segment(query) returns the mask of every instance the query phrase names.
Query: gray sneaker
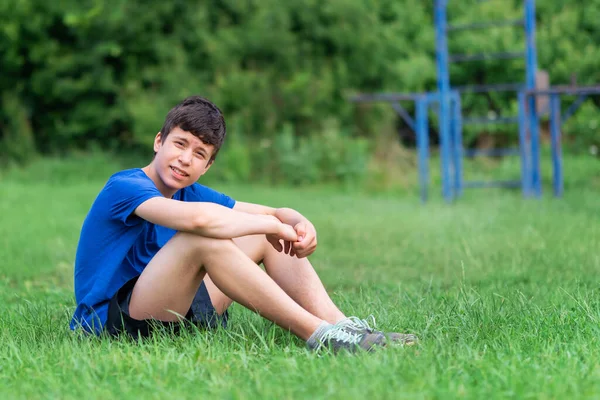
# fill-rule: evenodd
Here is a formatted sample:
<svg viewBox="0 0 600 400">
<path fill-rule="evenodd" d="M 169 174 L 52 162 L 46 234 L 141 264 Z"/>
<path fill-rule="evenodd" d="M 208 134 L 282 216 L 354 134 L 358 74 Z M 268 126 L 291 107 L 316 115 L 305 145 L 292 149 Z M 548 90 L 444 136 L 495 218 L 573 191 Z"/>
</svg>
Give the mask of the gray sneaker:
<svg viewBox="0 0 600 400">
<path fill-rule="evenodd" d="M 366 319 L 360 319 L 357 317 L 351 316 L 335 324 L 343 327 L 347 330 L 357 333 L 366 333 L 371 334 L 378 333 L 383 334 L 390 343 L 395 345 L 410 346 L 416 344 L 418 340 L 417 336 L 413 334 L 409 334 L 393 332 L 385 332 L 378 331 L 371 327 Z M 372 315 L 370 316 L 373 326 L 375 326 L 375 319 Z"/>
<path fill-rule="evenodd" d="M 346 324 L 340 324 L 338 323 L 329 328 L 320 338 L 316 339 L 317 345 L 312 349 L 318 351 L 324 348 L 331 350 L 334 354 L 343 351 L 348 351 L 352 353 L 363 351 L 369 352 L 374 350 L 378 347 L 385 347 L 387 343 L 386 337 L 380 332 L 358 332 L 347 329 Z"/>
</svg>

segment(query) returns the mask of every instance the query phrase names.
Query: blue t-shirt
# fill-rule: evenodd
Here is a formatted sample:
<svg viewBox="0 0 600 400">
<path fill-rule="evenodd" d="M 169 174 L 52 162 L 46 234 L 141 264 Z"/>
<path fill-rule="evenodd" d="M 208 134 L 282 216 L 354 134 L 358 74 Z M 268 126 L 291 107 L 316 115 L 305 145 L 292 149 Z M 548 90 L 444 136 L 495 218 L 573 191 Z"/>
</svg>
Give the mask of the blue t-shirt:
<svg viewBox="0 0 600 400">
<path fill-rule="evenodd" d="M 151 223 L 134 214 L 134 210 L 145 201 L 154 197 L 163 197 L 151 179 L 140 169 L 130 169 L 113 174 L 95 200 L 83 224 L 76 254 L 74 278 L 75 292 L 77 306 L 70 324 L 71 329 L 82 327 L 85 331 L 97 333 L 101 332 L 107 319 L 109 301 L 123 285 L 131 279 L 141 274 L 145 267 L 165 243 L 175 235 L 175 230 Z M 189 202 L 210 202 L 233 208 L 235 202 L 232 198 L 200 184 L 195 183 L 176 192 L 172 199 Z"/>
</svg>

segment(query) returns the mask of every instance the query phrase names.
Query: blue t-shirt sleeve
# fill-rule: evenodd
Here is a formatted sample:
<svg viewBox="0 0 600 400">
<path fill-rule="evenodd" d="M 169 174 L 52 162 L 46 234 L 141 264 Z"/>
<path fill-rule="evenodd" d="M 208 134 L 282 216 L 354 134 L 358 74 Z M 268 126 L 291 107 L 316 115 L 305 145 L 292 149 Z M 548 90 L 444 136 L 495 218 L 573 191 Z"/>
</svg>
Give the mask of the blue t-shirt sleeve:
<svg viewBox="0 0 600 400">
<path fill-rule="evenodd" d="M 139 176 L 131 175 L 118 177 L 109 181 L 106 186 L 105 199 L 103 199 L 109 208 L 108 210 L 111 218 L 119 221 L 128 226 L 132 226 L 140 223 L 144 220 L 134 214 L 135 209 L 145 201 L 155 197 L 163 197 L 151 180 L 144 176 Z"/>
<path fill-rule="evenodd" d="M 235 204 L 235 200 L 227 195 L 210 188 L 197 183 L 185 189 L 187 189 L 182 199 L 180 199 L 184 201 L 188 201 L 209 202 L 219 204 L 229 208 L 233 208 Z"/>
</svg>

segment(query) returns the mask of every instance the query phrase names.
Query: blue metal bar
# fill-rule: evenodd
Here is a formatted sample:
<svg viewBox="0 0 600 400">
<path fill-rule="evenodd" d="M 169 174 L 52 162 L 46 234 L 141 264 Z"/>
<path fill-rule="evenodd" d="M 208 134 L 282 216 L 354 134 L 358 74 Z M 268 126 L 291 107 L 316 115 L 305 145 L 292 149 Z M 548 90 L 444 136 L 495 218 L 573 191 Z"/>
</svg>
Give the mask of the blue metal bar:
<svg viewBox="0 0 600 400">
<path fill-rule="evenodd" d="M 478 61 L 488 60 L 505 59 L 503 60 L 510 59 L 525 58 L 526 53 L 522 52 L 497 52 L 499 53 L 481 54 L 472 54 L 474 55 L 463 54 L 449 55 L 449 61 L 455 63 L 461 62 Z"/>
<path fill-rule="evenodd" d="M 453 121 L 452 125 L 453 129 L 453 140 L 454 168 L 455 177 L 454 182 L 455 186 L 454 190 L 457 197 L 462 195 L 463 173 L 463 165 L 462 161 L 463 157 L 462 128 L 461 99 L 459 93 L 454 90 L 452 94 L 453 100 Z"/>
<path fill-rule="evenodd" d="M 429 93 L 425 93 L 426 98 L 429 103 L 434 103 L 439 102 L 440 97 L 440 93 L 438 92 L 427 92 Z"/>
<path fill-rule="evenodd" d="M 450 172 L 451 164 L 451 144 L 449 99 L 450 89 L 448 63 L 448 50 L 446 33 L 447 19 L 447 0 L 436 0 L 434 14 L 436 33 L 436 59 L 438 78 L 438 86 L 440 110 L 439 121 L 441 156 L 442 193 L 446 201 L 451 201 L 453 197 Z"/>
<path fill-rule="evenodd" d="M 468 149 L 464 150 L 465 156 L 470 157 L 482 156 L 493 157 L 500 157 L 505 156 L 520 155 L 520 149 L 516 148 L 509 148 L 507 149 L 485 149 L 481 150 L 477 149 Z"/>
<path fill-rule="evenodd" d="M 464 125 L 488 124 L 505 124 L 518 123 L 519 121 L 518 117 L 502 117 L 494 119 L 487 118 L 483 117 L 479 118 L 473 117 L 475 118 L 466 118 L 462 121 Z"/>
<path fill-rule="evenodd" d="M 519 143 L 521 159 L 521 173 L 522 193 L 524 197 L 529 197 L 531 194 L 531 182 L 530 159 L 529 141 L 527 137 L 527 126 L 526 100 L 526 96 L 524 92 L 519 92 L 518 95 L 519 121 Z"/>
<path fill-rule="evenodd" d="M 528 90 L 535 90 L 537 66 L 537 56 L 535 40 L 536 21 L 535 20 L 535 0 L 525 0 L 525 24 L 526 46 L 526 86 Z M 531 174 L 533 194 L 537 197 L 541 196 L 542 192 L 540 168 L 539 143 L 539 119 L 535 101 L 535 96 L 529 96 L 528 102 L 526 110 L 529 115 L 528 117 L 530 126 L 531 154 Z"/>
<path fill-rule="evenodd" d="M 427 100 L 424 96 L 418 99 L 417 99 L 415 104 L 416 108 L 415 116 L 416 122 L 416 134 L 418 157 L 418 166 L 419 176 L 420 194 L 421 202 L 426 203 L 428 196 L 429 172 L 428 166 L 429 156 L 429 143 L 427 117 Z"/>
<path fill-rule="evenodd" d="M 392 102 L 392 106 L 396 112 L 400 115 L 406 124 L 414 131 L 415 131 L 415 123 L 414 121 L 408 112 L 397 102 Z"/>
<path fill-rule="evenodd" d="M 528 88 L 525 94 L 532 95 L 547 95 L 556 94 L 579 95 L 583 95 L 600 94 L 600 85 L 594 86 L 562 86 L 554 86 L 548 89 L 542 90 L 537 90 L 534 88 Z"/>
<path fill-rule="evenodd" d="M 553 94 L 550 98 L 550 122 L 551 140 L 552 154 L 553 176 L 553 188 L 555 197 L 562 197 L 564 188 L 563 183 L 562 161 L 561 138 L 561 134 L 560 130 L 561 124 L 560 120 L 561 116 L 560 106 L 561 100 L 559 94 Z"/>
<path fill-rule="evenodd" d="M 466 92 L 475 93 L 483 93 L 495 91 L 496 92 L 504 92 L 513 91 L 517 92 L 520 90 L 524 89 L 525 85 L 518 83 L 515 84 L 511 83 L 505 83 L 501 84 L 497 84 L 475 85 L 455 86 L 454 89 L 462 93 Z"/>
<path fill-rule="evenodd" d="M 521 181 L 492 181 L 488 182 L 484 181 L 470 181 L 464 183 L 464 188 L 492 188 L 496 187 L 509 188 L 517 188 L 521 186 Z"/>
<path fill-rule="evenodd" d="M 517 19 L 515 20 L 493 21 L 478 23 L 469 24 L 461 25 L 449 25 L 447 28 L 447 32 L 456 31 L 472 30 L 483 29 L 490 27 L 520 26 L 524 25 L 524 19 Z"/>
<path fill-rule="evenodd" d="M 585 101 L 587 99 L 588 95 L 589 94 L 583 94 L 578 97 L 569 107 L 562 115 L 560 121 L 561 121 L 561 125 L 565 123 L 579 108 Z"/>
</svg>

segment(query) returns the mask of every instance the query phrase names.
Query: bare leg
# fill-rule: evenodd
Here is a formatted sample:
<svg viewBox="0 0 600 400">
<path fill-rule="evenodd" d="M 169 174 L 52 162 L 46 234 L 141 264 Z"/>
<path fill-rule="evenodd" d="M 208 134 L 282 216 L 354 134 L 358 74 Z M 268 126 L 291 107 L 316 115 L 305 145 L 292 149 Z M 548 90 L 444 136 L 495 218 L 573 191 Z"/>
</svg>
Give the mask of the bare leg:
<svg viewBox="0 0 600 400">
<path fill-rule="evenodd" d="M 234 243 L 251 259 L 258 264 L 262 261 L 269 276 L 294 300 L 307 311 L 319 318 L 333 324 L 345 318 L 344 314 L 338 309 L 329 296 L 316 272 L 307 258 L 299 259 L 276 251 L 263 235 L 254 235 L 234 239 Z M 231 303 L 231 299 L 225 296 L 214 284 L 208 275 L 204 281 L 217 313 L 222 314 Z"/>
<path fill-rule="evenodd" d="M 228 297 L 250 309 L 303 339 L 307 340 L 320 324 L 322 320 L 305 310 L 287 295 L 274 281 L 230 240 L 221 240 L 202 237 L 192 234 L 178 233 L 158 252 L 142 273 L 133 290 L 129 310 L 132 318 L 139 319 L 153 318 L 164 321 L 177 321 L 177 314 L 185 315 L 206 273 L 210 274 L 212 282 Z"/>
</svg>

